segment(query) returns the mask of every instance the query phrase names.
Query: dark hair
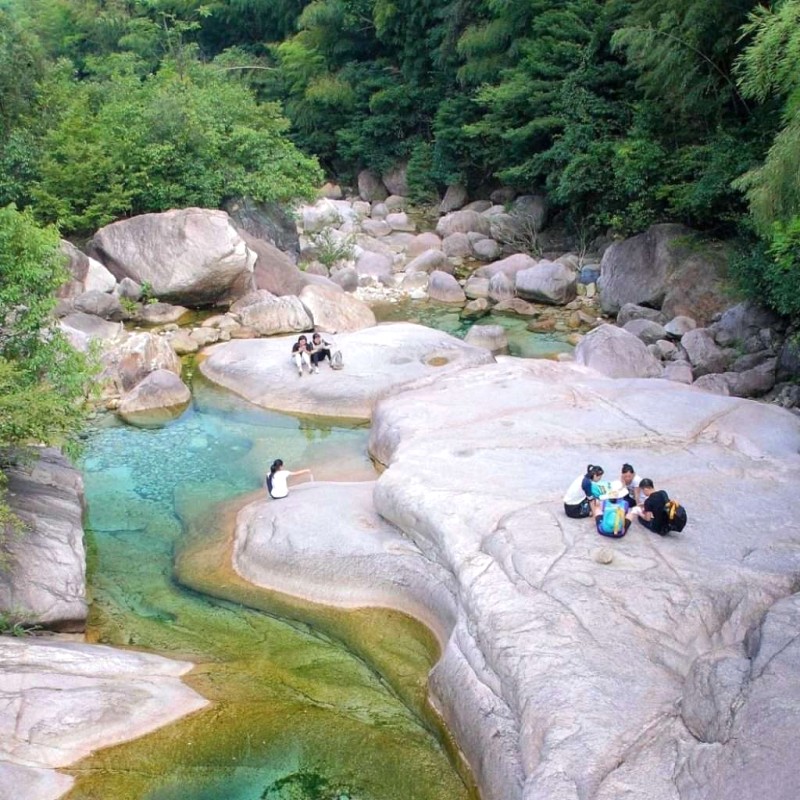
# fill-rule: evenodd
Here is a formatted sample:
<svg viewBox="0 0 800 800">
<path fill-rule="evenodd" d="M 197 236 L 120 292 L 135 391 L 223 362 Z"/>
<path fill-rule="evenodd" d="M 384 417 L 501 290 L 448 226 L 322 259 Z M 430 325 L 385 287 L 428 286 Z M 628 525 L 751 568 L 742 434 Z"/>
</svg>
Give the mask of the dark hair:
<svg viewBox="0 0 800 800">
<path fill-rule="evenodd" d="M 304 334 L 299 336 L 297 341 L 299 342 L 299 341 L 303 340 L 307 341 L 307 336 Z"/>
<path fill-rule="evenodd" d="M 640 480 L 639 487 L 640 489 L 649 488 L 654 488 L 654 484 L 652 480 L 648 478 L 644 478 Z"/>
<path fill-rule="evenodd" d="M 283 461 L 280 459 L 276 459 L 270 467 L 270 473 L 273 474 L 283 467 Z"/>
<path fill-rule="evenodd" d="M 314 332 L 312 336 L 312 339 L 316 338 L 320 338 L 321 340 L 321 334 L 318 332 Z"/>
<path fill-rule="evenodd" d="M 587 468 L 587 473 L 590 477 L 598 475 L 604 474 L 604 471 L 602 467 L 597 465 L 593 465 L 589 464 Z"/>
<path fill-rule="evenodd" d="M 635 471 L 632 465 L 628 464 L 629 463 L 624 463 L 621 469 L 621 473 L 634 473 Z"/>
</svg>

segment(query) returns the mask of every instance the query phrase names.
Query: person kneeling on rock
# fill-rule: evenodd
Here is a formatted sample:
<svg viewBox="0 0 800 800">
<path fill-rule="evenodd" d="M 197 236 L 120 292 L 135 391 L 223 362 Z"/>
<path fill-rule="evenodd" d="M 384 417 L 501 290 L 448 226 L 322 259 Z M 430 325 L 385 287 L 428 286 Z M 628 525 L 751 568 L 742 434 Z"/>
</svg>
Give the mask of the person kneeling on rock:
<svg viewBox="0 0 800 800">
<path fill-rule="evenodd" d="M 617 486 L 599 498 L 601 502 L 593 510 L 597 532 L 605 537 L 620 538 L 626 534 L 633 518 L 633 513 L 627 501 L 628 487 Z"/>
<path fill-rule="evenodd" d="M 293 471 L 285 469 L 282 459 L 277 459 L 270 465 L 270 470 L 266 477 L 266 485 L 269 495 L 274 499 L 281 499 L 287 497 L 289 492 L 288 481 L 289 477 L 308 473 L 310 481 L 314 479 L 310 469 L 304 469 Z"/>
</svg>

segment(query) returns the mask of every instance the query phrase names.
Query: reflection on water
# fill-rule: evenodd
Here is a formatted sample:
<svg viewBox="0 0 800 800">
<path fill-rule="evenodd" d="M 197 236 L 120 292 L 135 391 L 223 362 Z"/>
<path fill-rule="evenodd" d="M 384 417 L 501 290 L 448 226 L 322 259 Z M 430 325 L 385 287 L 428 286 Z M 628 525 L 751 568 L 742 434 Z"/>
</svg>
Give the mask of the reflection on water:
<svg viewBox="0 0 800 800">
<path fill-rule="evenodd" d="M 516 316 L 500 314 L 490 314 L 477 320 L 461 319 L 459 308 L 428 301 L 403 300 L 396 303 L 387 303 L 372 307 L 379 322 L 400 321 L 413 322 L 445 332 L 462 339 L 473 325 L 501 325 L 507 332 L 510 355 L 525 358 L 553 358 L 559 353 L 571 353 L 574 348 L 566 340 L 566 334 L 556 333 L 536 333 L 526 330 L 529 320 Z"/>
<path fill-rule="evenodd" d="M 420 721 L 420 710 L 424 676 L 437 654 L 432 637 L 407 618 L 393 612 L 357 612 L 319 628 L 259 611 L 258 591 L 221 587 L 217 600 L 179 585 L 174 576 L 174 558 L 188 534 L 197 540 L 220 535 L 219 509 L 234 498 L 256 497 L 262 486 L 266 466 L 278 456 L 290 467 L 310 467 L 317 479 L 370 480 L 375 476 L 366 453 L 367 429 L 334 422 L 320 424 L 260 410 L 207 386 L 197 385 L 195 405 L 165 429 L 145 430 L 110 423 L 91 432 L 83 458 L 90 542 L 91 640 L 139 647 L 198 663 L 186 681 L 213 702 L 207 709 L 131 743 L 105 749 L 67 771 L 78 778 L 70 800 L 408 800 L 465 800 L 473 796 L 458 777 L 433 732 Z M 223 557 L 218 552 L 192 584 L 218 586 Z M 360 643 L 354 652 L 338 643 L 339 633 L 348 629 Z M 397 683 L 386 683 L 391 672 Z"/>
</svg>

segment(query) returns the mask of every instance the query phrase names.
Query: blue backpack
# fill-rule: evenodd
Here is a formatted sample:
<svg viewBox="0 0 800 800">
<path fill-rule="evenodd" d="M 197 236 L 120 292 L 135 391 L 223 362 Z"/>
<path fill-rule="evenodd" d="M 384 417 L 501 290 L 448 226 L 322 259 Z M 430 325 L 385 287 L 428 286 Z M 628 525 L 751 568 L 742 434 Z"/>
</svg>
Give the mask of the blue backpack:
<svg viewBox="0 0 800 800">
<path fill-rule="evenodd" d="M 623 501 L 619 501 L 615 503 L 606 501 L 603 505 L 601 527 L 606 534 L 616 537 L 624 535 L 626 522 L 626 514 L 628 510 L 627 504 Z"/>
</svg>

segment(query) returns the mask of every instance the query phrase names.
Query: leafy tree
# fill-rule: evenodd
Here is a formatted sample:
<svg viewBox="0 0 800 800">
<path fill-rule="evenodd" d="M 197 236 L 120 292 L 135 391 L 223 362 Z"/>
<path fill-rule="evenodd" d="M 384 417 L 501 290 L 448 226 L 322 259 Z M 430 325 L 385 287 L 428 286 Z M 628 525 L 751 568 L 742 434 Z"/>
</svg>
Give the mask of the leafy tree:
<svg viewBox="0 0 800 800">
<path fill-rule="evenodd" d="M 739 185 L 746 189 L 752 214 L 759 230 L 767 233 L 776 220 L 789 225 L 800 213 L 800 124 L 800 0 L 785 0 L 774 8 L 759 7 L 754 10 L 743 30 L 742 37 L 753 37 L 737 63 L 740 86 L 745 96 L 763 103 L 776 96 L 784 103 L 781 116 L 782 127 L 775 136 L 764 163 L 743 177 Z"/>
<path fill-rule="evenodd" d="M 58 221 L 63 230 L 89 231 L 121 216 L 195 205 L 217 208 L 228 196 L 249 195 L 260 201 L 283 201 L 312 194 L 321 177 L 315 161 L 302 155 L 284 136 L 288 126 L 275 103 L 257 103 L 250 89 L 235 75 L 212 64 L 166 62 L 156 74 L 140 81 L 136 58 L 120 55 L 86 63 L 94 71 L 91 78 L 75 84 L 64 113 L 44 138 L 39 180 L 33 191 L 38 214 L 47 221 Z"/>
<path fill-rule="evenodd" d="M 743 30 L 742 37 L 749 42 L 736 64 L 741 91 L 748 98 L 764 104 L 776 99 L 781 102 L 780 125 L 762 163 L 742 176 L 736 184 L 747 192 L 754 228 L 762 238 L 739 262 L 739 276 L 745 288 L 757 298 L 796 321 L 800 321 L 800 190 L 800 50 L 800 0 L 785 0 L 772 6 L 755 8 Z"/>
<path fill-rule="evenodd" d="M 85 396 L 91 372 L 85 358 L 67 343 L 51 316 L 56 290 L 66 279 L 63 257 L 58 250 L 59 236 L 54 227 L 42 228 L 36 225 L 30 212 L 19 212 L 11 205 L 0 210 L 0 491 L 3 485 L 2 468 L 24 446 L 33 443 L 64 444 L 81 427 L 86 411 Z M 0 496 L 0 522 L 8 522 L 8 510 Z"/>
</svg>

